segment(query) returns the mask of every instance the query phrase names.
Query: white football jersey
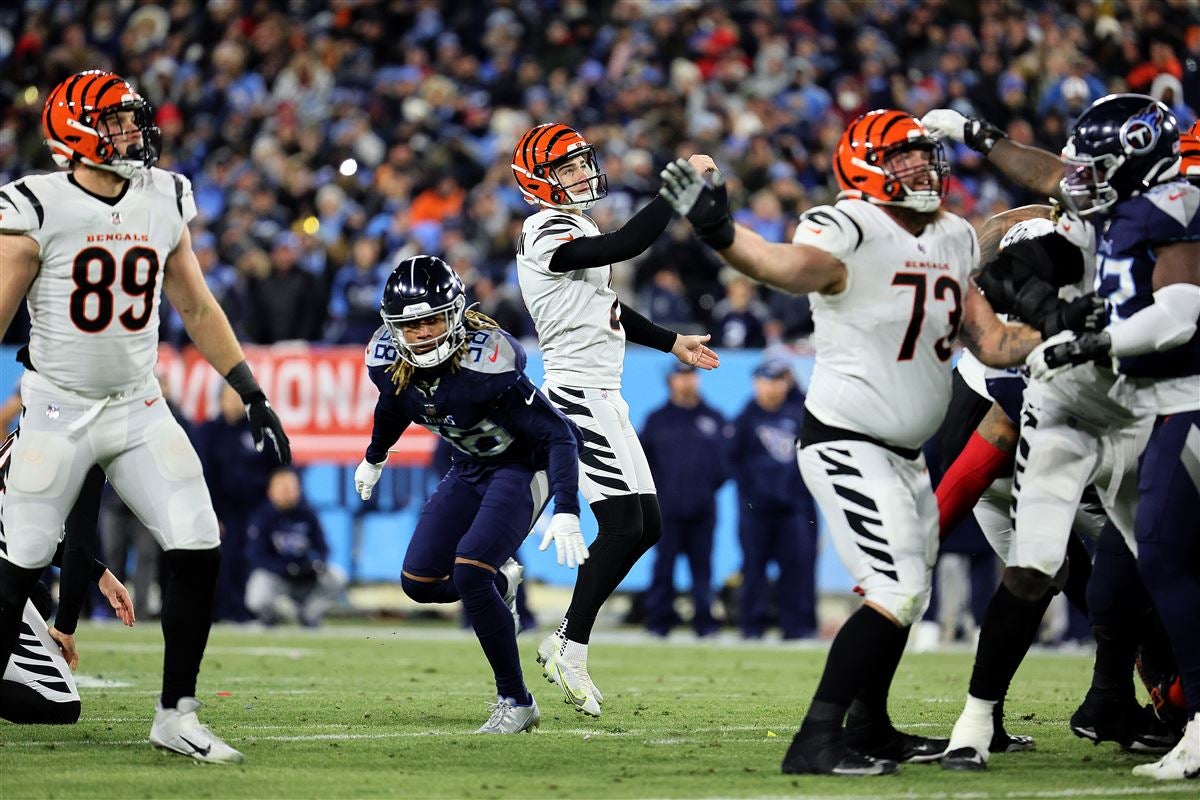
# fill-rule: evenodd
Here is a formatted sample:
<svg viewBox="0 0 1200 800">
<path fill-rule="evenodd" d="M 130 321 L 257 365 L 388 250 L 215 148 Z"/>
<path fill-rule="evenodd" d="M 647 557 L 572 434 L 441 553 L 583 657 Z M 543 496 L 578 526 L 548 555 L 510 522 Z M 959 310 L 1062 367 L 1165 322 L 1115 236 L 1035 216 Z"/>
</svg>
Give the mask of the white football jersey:
<svg viewBox="0 0 1200 800">
<path fill-rule="evenodd" d="M 867 435 L 894 446 L 917 449 L 935 432 L 946 412 L 951 392 L 951 352 L 962 317 L 971 275 L 980 255 L 975 231 L 965 219 L 944 211 L 918 236 L 911 235 L 878 207 L 861 200 L 843 198 L 834 205 L 815 208 L 803 214 L 792 241 L 826 251 L 847 265 L 847 287 L 837 295 L 812 294 L 816 361 L 806 404 L 823 423 Z"/>
<path fill-rule="evenodd" d="M 0 233 L 27 235 L 39 244 L 41 265 L 27 296 L 32 325 L 29 347 L 33 367 L 56 385 L 85 396 L 102 397 L 134 387 L 151 373 L 157 361 L 159 306 L 165 264 L 197 210 L 188 178 L 152 167 L 131 178 L 123 195 L 109 202 L 82 189 L 67 172 L 30 176 L 0 187 Z"/>
<path fill-rule="evenodd" d="M 526 218 L 517 251 L 518 278 L 524 301 L 535 323 L 544 360 L 546 380 L 562 386 L 610 389 L 620 389 L 625 347 L 625 331 L 619 320 L 620 309 L 617 293 L 611 288 L 612 266 L 559 273 L 551 272 L 549 265 L 557 248 L 573 238 L 599 235 L 600 231 L 590 218 L 556 209 L 544 209 Z"/>
</svg>

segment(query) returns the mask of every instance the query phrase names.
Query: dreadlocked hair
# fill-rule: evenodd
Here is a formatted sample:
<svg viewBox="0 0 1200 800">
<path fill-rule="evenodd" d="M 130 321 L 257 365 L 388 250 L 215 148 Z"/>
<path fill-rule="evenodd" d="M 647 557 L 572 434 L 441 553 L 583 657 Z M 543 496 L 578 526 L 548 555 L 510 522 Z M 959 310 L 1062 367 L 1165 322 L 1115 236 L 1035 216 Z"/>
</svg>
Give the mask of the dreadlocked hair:
<svg viewBox="0 0 1200 800">
<path fill-rule="evenodd" d="M 386 370 L 396 387 L 395 391 L 397 395 L 407 387 L 416 369 L 413 365 L 398 357 Z M 467 331 L 499 329 L 499 325 L 492 318 L 474 309 L 467 309 L 464 314 L 464 323 Z M 457 352 L 448 359 L 450 366 L 451 373 L 455 374 L 459 371 L 461 356 L 467 352 L 471 337 L 467 336 L 464 340 Z"/>
</svg>

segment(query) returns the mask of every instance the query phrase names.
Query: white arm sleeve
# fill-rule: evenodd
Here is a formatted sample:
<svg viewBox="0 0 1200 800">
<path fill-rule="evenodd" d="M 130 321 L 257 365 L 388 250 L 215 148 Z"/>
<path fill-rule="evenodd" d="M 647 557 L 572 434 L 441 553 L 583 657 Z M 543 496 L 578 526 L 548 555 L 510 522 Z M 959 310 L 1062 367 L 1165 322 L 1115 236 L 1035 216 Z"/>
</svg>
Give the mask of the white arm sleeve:
<svg viewBox="0 0 1200 800">
<path fill-rule="evenodd" d="M 1117 357 L 1126 357 L 1170 349 L 1188 342 L 1197 331 L 1197 322 L 1200 317 L 1200 286 L 1187 283 L 1173 283 L 1154 291 L 1154 303 L 1125 319 L 1110 324 L 1106 329 L 1111 339 L 1111 353 Z"/>
</svg>

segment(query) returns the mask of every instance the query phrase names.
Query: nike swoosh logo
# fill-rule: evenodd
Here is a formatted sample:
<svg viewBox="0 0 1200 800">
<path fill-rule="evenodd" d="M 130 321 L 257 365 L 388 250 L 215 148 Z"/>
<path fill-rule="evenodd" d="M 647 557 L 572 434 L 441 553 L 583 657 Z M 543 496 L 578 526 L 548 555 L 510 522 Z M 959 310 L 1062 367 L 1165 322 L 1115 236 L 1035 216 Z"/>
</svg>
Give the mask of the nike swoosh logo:
<svg viewBox="0 0 1200 800">
<path fill-rule="evenodd" d="M 499 348 L 499 343 L 497 343 L 494 351 L 492 355 L 488 359 L 489 361 L 494 363 L 497 360 Z"/>
<path fill-rule="evenodd" d="M 556 237 L 556 240 L 561 241 L 571 241 L 575 238 L 573 234 L 569 234 L 566 236 L 560 237 Z"/>
<path fill-rule="evenodd" d="M 807 230 L 817 235 L 823 234 L 823 229 L 806 226 Z"/>
<path fill-rule="evenodd" d="M 1071 229 L 1071 225 L 1065 223 L 1061 225 L 1063 231 L 1068 233 Z"/>
<path fill-rule="evenodd" d="M 211 745 L 203 748 L 198 747 L 197 745 L 184 737 L 180 734 L 179 738 L 193 749 L 196 754 L 207 757 L 211 750 Z"/>
<path fill-rule="evenodd" d="M 537 396 L 537 391 L 535 390 L 525 401 L 525 405 L 532 405 Z"/>
<path fill-rule="evenodd" d="M 156 403 L 160 398 L 157 397 L 150 400 L 148 400 L 144 401 L 145 406 L 149 407 Z"/>
<path fill-rule="evenodd" d="M 1176 193 L 1168 195 L 1167 200 L 1172 201 L 1176 200 L 1180 198 L 1185 194 L 1181 191 Z"/>
</svg>

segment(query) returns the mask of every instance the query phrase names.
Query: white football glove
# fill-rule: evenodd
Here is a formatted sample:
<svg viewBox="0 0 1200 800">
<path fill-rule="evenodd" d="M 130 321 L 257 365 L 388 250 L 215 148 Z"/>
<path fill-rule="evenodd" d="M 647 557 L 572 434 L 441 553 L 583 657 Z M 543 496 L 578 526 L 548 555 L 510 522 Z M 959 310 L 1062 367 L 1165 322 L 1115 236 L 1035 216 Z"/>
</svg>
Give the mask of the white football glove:
<svg viewBox="0 0 1200 800">
<path fill-rule="evenodd" d="M 581 530 L 579 517 L 574 514 L 555 512 L 539 546 L 539 551 L 545 551 L 553 540 L 556 547 L 557 563 L 572 568 L 584 563 L 589 555 Z"/>
<path fill-rule="evenodd" d="M 357 467 L 354 475 L 355 487 L 362 500 L 370 500 L 374 487 L 381 477 L 384 463 L 373 464 L 365 459 Z"/>
<path fill-rule="evenodd" d="M 969 120 L 956 110 L 943 108 L 929 111 L 921 120 L 922 124 L 933 134 L 939 138 L 960 142 L 964 142 L 966 126 Z"/>
<path fill-rule="evenodd" d="M 1030 353 L 1025 362 L 1030 371 L 1030 379 L 1042 382 L 1049 382 L 1066 369 L 1070 368 L 1070 364 L 1055 366 L 1048 364 L 1046 360 L 1046 352 L 1056 345 L 1076 339 L 1078 335 L 1073 331 L 1067 330 L 1059 333 L 1044 341 Z"/>
</svg>

